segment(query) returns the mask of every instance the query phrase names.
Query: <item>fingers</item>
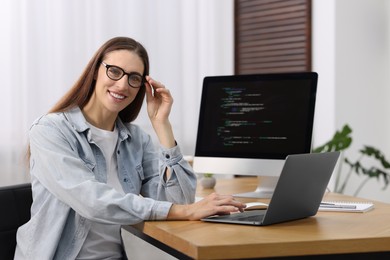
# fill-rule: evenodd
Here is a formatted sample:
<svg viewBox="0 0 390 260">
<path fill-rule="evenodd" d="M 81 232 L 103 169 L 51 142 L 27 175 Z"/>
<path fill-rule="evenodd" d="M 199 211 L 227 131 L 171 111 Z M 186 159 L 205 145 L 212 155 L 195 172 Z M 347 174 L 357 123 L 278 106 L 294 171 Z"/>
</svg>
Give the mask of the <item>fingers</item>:
<svg viewBox="0 0 390 260">
<path fill-rule="evenodd" d="M 217 211 L 220 213 L 224 213 L 242 211 L 246 206 L 245 204 L 235 199 L 233 196 L 229 195 L 222 195 L 214 193 L 208 196 L 208 198 L 213 202 L 215 206 Z"/>
<path fill-rule="evenodd" d="M 165 86 L 165 85 L 160 82 L 155 80 L 149 76 L 147 76 L 145 77 L 148 84 L 151 88 L 153 91 L 162 92 L 169 92 L 168 88 L 167 90 Z"/>
<path fill-rule="evenodd" d="M 186 212 L 186 219 L 193 220 L 198 220 L 202 218 L 214 215 L 221 215 L 233 213 L 241 211 L 242 212 L 246 206 L 245 204 L 241 202 L 236 200 L 233 196 L 229 195 L 224 195 L 213 193 L 201 200 L 195 203 L 187 205 Z"/>
<path fill-rule="evenodd" d="M 150 86 L 146 86 L 147 96 L 147 100 L 160 100 L 165 103 L 172 104 L 173 102 L 173 98 L 169 90 L 165 86 L 165 85 L 160 82 L 153 79 L 149 76 L 146 76 L 146 84 Z"/>
</svg>

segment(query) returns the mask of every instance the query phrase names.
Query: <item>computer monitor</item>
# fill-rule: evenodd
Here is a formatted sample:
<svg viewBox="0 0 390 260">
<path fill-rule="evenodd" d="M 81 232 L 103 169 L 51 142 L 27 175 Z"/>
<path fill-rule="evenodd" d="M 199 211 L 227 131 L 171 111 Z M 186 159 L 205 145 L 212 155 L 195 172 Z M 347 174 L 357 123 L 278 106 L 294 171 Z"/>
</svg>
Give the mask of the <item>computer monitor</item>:
<svg viewBox="0 0 390 260">
<path fill-rule="evenodd" d="M 226 174 L 235 175 L 258 176 L 258 186 L 256 190 L 234 195 L 243 197 L 266 198 L 271 198 L 286 157 L 291 154 L 309 153 L 311 148 L 313 124 L 318 74 L 314 72 L 304 72 L 302 73 L 286 73 L 226 76 L 212 76 L 204 78 L 200 108 L 195 154 L 193 163 L 194 171 L 198 173 Z"/>
</svg>

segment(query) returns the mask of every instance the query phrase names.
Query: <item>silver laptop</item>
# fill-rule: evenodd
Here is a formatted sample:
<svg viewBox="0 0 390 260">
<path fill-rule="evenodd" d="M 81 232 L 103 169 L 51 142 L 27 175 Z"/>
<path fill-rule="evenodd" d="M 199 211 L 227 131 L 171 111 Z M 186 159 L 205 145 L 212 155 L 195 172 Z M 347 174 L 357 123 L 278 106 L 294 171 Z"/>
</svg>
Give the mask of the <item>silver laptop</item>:
<svg viewBox="0 0 390 260">
<path fill-rule="evenodd" d="M 300 219 L 315 215 L 317 212 L 331 176 L 339 158 L 340 152 L 330 152 L 326 153 L 314 153 L 290 155 L 287 157 L 273 195 L 266 210 L 258 210 L 246 211 L 242 213 L 236 213 L 228 215 L 220 215 L 212 216 L 202 219 L 202 221 L 252 225 L 257 225 L 261 226 Z"/>
</svg>

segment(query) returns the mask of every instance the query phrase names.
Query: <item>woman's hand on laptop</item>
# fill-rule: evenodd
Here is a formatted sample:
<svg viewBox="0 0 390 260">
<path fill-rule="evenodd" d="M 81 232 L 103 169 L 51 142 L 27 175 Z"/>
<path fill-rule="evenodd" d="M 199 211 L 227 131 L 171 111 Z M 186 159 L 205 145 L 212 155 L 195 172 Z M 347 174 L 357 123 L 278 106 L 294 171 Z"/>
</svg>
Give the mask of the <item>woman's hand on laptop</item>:
<svg viewBox="0 0 390 260">
<path fill-rule="evenodd" d="M 239 201 L 235 200 L 232 195 L 221 195 L 216 193 L 212 193 L 203 199 L 195 203 L 186 205 L 178 205 L 176 204 L 172 205 L 167 217 L 168 220 L 196 220 L 213 215 L 219 215 L 228 214 L 236 212 L 242 212 L 246 206 L 245 204 Z"/>
</svg>

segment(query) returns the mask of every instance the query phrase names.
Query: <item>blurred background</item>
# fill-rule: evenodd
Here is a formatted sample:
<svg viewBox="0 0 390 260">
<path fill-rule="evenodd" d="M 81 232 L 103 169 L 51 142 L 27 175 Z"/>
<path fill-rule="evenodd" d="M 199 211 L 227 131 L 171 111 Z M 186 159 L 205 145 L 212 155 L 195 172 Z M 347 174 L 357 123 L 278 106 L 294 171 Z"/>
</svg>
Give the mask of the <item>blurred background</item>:
<svg viewBox="0 0 390 260">
<path fill-rule="evenodd" d="M 390 2 L 385 0 L 295 0 L 283 1 L 273 0 L 261 1 L 207 0 L 110 0 L 3 0 L 0 9 L 0 31 L 2 35 L 0 43 L 0 67 L 1 83 L 0 108 L 2 112 L 0 132 L 0 186 L 29 181 L 28 172 L 24 166 L 29 127 L 36 118 L 47 112 L 74 83 L 96 50 L 107 40 L 116 36 L 129 36 L 141 42 L 149 52 L 151 65 L 151 76 L 165 84 L 171 91 L 175 100 L 171 118 L 177 140 L 185 155 L 194 155 L 197 127 L 197 121 L 203 76 L 237 74 L 238 36 L 238 26 L 243 26 L 238 21 L 237 7 L 251 9 L 252 3 L 271 6 L 272 11 L 264 12 L 261 17 L 265 18 L 275 12 L 294 14 L 299 18 L 301 11 L 310 18 L 306 23 L 306 42 L 310 42 L 308 68 L 319 73 L 319 79 L 313 141 L 313 147 L 326 143 L 344 124 L 349 124 L 353 130 L 353 143 L 345 153 L 352 159 L 360 157 L 358 150 L 364 145 L 372 145 L 381 150 L 386 156 L 390 157 L 390 90 L 389 86 L 390 52 Z M 358 195 L 362 197 L 390 203 L 390 189 L 383 190 L 384 179 L 370 179 Z M 365 177 L 354 174 L 345 190 L 345 194 L 352 194 Z M 150 134 L 154 135 L 144 109 L 136 122 Z M 252 15 L 243 13 L 246 23 L 256 22 Z M 297 5 L 303 8 L 293 9 L 288 5 Z M 274 7 L 282 2 L 282 9 Z"/>
</svg>

